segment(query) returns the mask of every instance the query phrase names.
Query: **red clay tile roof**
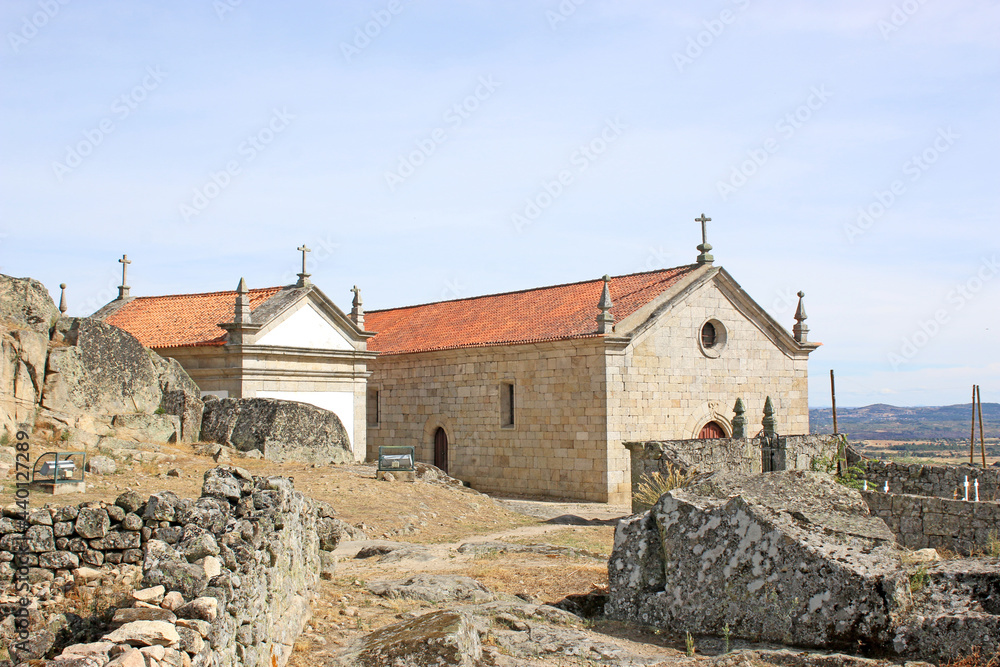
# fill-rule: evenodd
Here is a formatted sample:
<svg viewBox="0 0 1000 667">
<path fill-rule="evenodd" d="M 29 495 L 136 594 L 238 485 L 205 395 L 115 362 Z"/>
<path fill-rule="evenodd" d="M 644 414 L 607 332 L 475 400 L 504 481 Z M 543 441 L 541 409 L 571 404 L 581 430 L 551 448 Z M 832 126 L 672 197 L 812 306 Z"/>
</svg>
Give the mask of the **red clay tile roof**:
<svg viewBox="0 0 1000 667">
<path fill-rule="evenodd" d="M 365 328 L 377 335 L 368 341 L 368 350 L 386 354 L 398 354 L 457 348 L 537 342 L 598 335 L 596 318 L 599 313 L 597 306 L 603 287 L 603 279 L 393 309 L 370 311 L 365 314 Z M 698 266 L 691 265 L 670 269 L 613 277 L 610 282 L 610 293 L 613 303 L 612 314 L 617 323 L 642 307 Z"/>
<path fill-rule="evenodd" d="M 134 298 L 103 320 L 107 323 L 122 328 L 136 337 L 144 346 L 156 349 L 189 346 L 222 345 L 225 341 L 226 331 L 218 327 L 218 323 L 233 321 L 236 290 L 197 294 L 188 294 Z M 280 291 L 282 287 L 249 289 L 250 306 L 252 311 Z"/>
</svg>

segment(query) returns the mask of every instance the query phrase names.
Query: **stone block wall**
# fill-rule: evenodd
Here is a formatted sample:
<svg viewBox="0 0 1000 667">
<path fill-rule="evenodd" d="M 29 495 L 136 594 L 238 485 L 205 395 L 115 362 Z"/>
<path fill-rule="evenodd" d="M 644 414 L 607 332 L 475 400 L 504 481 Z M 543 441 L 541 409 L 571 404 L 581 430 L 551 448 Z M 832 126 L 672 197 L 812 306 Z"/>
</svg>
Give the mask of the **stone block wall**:
<svg viewBox="0 0 1000 667">
<path fill-rule="evenodd" d="M 666 475 L 671 467 L 684 471 L 695 470 L 702 472 L 724 471 L 748 475 L 760 473 L 762 469 L 762 456 L 759 439 L 745 438 L 720 438 L 716 439 L 695 439 L 624 443 L 631 455 L 631 489 L 634 494 L 643 478 L 656 472 Z M 810 470 L 814 460 L 822 458 L 833 459 L 837 452 L 838 443 L 833 436 L 825 435 L 784 436 L 786 469 Z M 644 509 L 633 504 L 633 511 Z"/>
<path fill-rule="evenodd" d="M 871 512 L 882 519 L 894 533 L 899 543 L 911 549 L 938 547 L 968 555 L 985 551 L 991 540 L 1000 540 L 1000 502 L 969 502 L 935 497 L 864 491 L 862 494 Z"/>
<path fill-rule="evenodd" d="M 932 465 L 910 464 L 865 459 L 863 463 L 866 468 L 865 476 L 871 488 L 882 490 L 887 481 L 889 485 L 889 493 L 895 493 L 953 499 L 957 490 L 959 498 L 964 498 L 963 482 L 968 478 L 970 499 L 974 497 L 973 484 L 977 478 L 979 483 L 980 500 L 998 500 L 1000 487 L 1000 469 L 996 469 L 965 465 Z"/>
<path fill-rule="evenodd" d="M 38 565 L 59 573 L 80 560 L 110 562 L 138 557 L 142 565 L 144 589 L 135 593 L 135 607 L 116 610 L 114 628 L 98 642 L 67 647 L 59 659 L 88 657 L 92 666 L 127 664 L 134 651 L 140 651 L 147 663 L 182 667 L 208 665 L 272 667 L 285 664 L 296 639 L 309 615 L 310 600 L 321 571 L 322 549 L 333 550 L 339 540 L 340 530 L 329 505 L 317 503 L 295 491 L 290 479 L 281 477 L 252 477 L 244 470 L 225 466 L 207 471 L 201 497 L 193 502 L 162 491 L 143 501 L 133 492 L 125 493 L 112 505 L 94 503 L 77 507 L 35 511 L 35 521 L 27 530 L 37 533 Z M 53 549 L 54 542 L 45 542 L 49 529 L 68 522 L 90 549 L 80 552 Z M 111 549 L 109 536 L 126 534 L 141 549 Z M 100 532 L 105 531 L 104 544 L 81 536 Z"/>
<path fill-rule="evenodd" d="M 609 472 L 603 339 L 597 337 L 569 341 L 382 356 L 369 365 L 373 372 L 368 387 L 379 392 L 380 420 L 368 428 L 368 459 L 375 459 L 380 445 L 413 445 L 419 461 L 434 463 L 434 434 L 439 427 L 448 435 L 448 473 L 483 491 L 535 494 L 604 502 L 609 501 L 609 485 L 627 482 L 625 465 Z M 508 381 L 515 385 L 515 423 L 511 427 L 501 423 L 501 385 Z"/>
</svg>

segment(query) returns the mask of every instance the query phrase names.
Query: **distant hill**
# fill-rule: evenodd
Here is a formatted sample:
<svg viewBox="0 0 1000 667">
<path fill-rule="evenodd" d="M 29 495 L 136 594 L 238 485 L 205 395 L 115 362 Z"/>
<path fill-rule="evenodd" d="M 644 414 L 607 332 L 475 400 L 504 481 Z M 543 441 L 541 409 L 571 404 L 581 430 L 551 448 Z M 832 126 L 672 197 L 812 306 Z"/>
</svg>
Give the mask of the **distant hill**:
<svg viewBox="0 0 1000 667">
<path fill-rule="evenodd" d="M 903 440 L 968 439 L 970 435 L 972 404 L 931 407 L 900 407 L 884 404 L 875 404 L 858 408 L 838 408 L 838 430 L 849 435 L 852 439 Z M 1000 403 L 983 403 L 982 408 L 983 412 L 984 432 L 987 439 L 996 438 L 1000 435 Z M 812 433 L 832 433 L 832 409 L 820 409 L 810 409 L 810 425 Z M 976 435 L 978 439 L 979 429 L 977 420 Z"/>
</svg>

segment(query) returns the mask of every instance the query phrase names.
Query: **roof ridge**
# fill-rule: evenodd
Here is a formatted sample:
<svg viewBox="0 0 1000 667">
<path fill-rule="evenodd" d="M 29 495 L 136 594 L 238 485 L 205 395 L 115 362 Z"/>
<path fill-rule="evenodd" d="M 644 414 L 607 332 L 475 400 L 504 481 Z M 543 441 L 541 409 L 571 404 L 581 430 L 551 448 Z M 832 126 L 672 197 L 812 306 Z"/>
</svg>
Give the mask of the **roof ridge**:
<svg viewBox="0 0 1000 667">
<path fill-rule="evenodd" d="M 221 291 L 190 293 L 186 293 L 162 295 L 156 295 L 132 297 L 131 301 L 158 299 L 188 298 L 199 296 L 213 296 L 229 294 L 237 294 L 237 290 L 219 290 Z M 293 288 L 295 285 L 285 285 L 281 286 L 276 286 L 256 288 L 252 288 L 248 290 L 248 294 L 258 293 L 270 290 L 281 290 L 287 288 Z"/>
<path fill-rule="evenodd" d="M 491 293 L 467 297 L 462 297 L 454 299 L 447 299 L 389 308 L 367 310 L 365 315 L 395 311 L 399 311 L 446 303 L 456 303 L 500 296 L 513 295 L 584 284 L 603 281 L 603 276 L 598 278 L 523 289 Z M 611 276 L 612 280 L 644 275 L 696 268 L 698 264 L 689 264 L 675 267 Z"/>
</svg>

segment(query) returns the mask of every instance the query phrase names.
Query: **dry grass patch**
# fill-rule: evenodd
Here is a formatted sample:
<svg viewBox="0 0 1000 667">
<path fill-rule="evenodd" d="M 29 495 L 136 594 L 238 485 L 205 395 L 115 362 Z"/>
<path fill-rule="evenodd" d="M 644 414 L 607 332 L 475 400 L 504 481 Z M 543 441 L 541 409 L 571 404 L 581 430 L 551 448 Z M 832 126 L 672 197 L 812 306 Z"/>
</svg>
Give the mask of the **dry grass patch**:
<svg viewBox="0 0 1000 667">
<path fill-rule="evenodd" d="M 525 596 L 540 602 L 554 602 L 560 600 L 568 595 L 586 593 L 596 587 L 602 588 L 608 586 L 607 565 L 587 558 L 522 556 L 508 553 L 501 561 L 473 561 L 464 573 L 496 592 Z"/>
</svg>

